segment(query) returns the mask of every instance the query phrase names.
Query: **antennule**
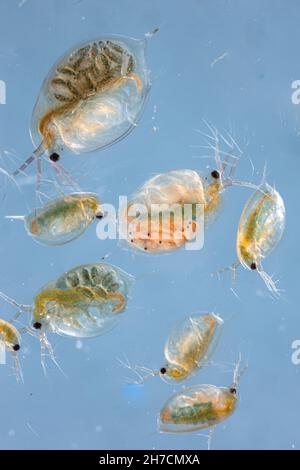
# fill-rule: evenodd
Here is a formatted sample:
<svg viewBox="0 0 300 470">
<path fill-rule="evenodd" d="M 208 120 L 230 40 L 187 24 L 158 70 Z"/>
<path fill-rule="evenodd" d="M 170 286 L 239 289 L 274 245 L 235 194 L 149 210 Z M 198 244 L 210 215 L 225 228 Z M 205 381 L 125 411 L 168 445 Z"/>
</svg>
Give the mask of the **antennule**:
<svg viewBox="0 0 300 470">
<path fill-rule="evenodd" d="M 44 143 L 42 141 L 41 143 L 33 153 L 30 157 L 28 157 L 22 165 L 17 169 L 13 172 L 12 176 L 14 177 L 21 173 L 23 173 L 28 166 L 34 161 L 42 156 L 42 155 L 45 151 Z"/>
</svg>

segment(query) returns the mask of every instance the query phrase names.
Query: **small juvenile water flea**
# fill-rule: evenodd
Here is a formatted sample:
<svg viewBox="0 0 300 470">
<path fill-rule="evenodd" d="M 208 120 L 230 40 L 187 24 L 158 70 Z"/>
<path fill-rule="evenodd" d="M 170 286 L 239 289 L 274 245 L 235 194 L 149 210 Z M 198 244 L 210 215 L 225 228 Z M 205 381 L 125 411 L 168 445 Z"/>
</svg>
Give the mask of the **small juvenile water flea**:
<svg viewBox="0 0 300 470">
<path fill-rule="evenodd" d="M 41 243 L 48 245 L 61 245 L 69 242 L 79 237 L 96 218 L 100 219 L 104 216 L 98 198 L 94 193 L 73 193 L 61 196 L 37 208 L 31 213 L 26 216 L 6 216 L 6 218 L 24 220 L 26 231 L 32 238 Z"/>
<path fill-rule="evenodd" d="M 177 433 L 186 432 L 191 432 L 215 426 L 232 415 L 236 408 L 238 401 L 237 387 L 243 370 L 239 371 L 240 365 L 239 360 L 234 372 L 233 383 L 228 387 L 219 387 L 207 384 L 200 385 L 196 385 L 186 388 L 181 392 L 175 394 L 167 401 L 161 410 L 158 417 L 158 429 L 162 432 L 173 432 Z"/>
<path fill-rule="evenodd" d="M 23 381 L 23 376 L 21 367 L 19 359 L 19 353 L 21 346 L 21 332 L 10 322 L 0 319 L 0 341 L 4 346 L 5 350 L 9 352 L 12 356 L 14 361 L 14 371 L 18 382 L 19 381 Z"/>
<path fill-rule="evenodd" d="M 183 381 L 193 374 L 204 365 L 208 363 L 219 341 L 223 324 L 223 320 L 213 312 L 205 314 L 189 316 L 178 322 L 172 330 L 166 342 L 164 350 L 165 364 L 158 370 L 153 370 L 143 366 L 131 366 L 128 362 L 120 361 L 124 366 L 134 373 L 137 377 L 136 383 L 142 383 L 150 377 L 159 375 L 163 380 L 178 381 Z"/>
</svg>

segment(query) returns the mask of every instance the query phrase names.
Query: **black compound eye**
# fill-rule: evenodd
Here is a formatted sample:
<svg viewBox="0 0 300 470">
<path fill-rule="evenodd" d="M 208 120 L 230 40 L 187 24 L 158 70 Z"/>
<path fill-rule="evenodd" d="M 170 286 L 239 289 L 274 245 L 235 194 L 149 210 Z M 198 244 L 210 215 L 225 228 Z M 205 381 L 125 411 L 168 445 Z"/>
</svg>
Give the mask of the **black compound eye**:
<svg viewBox="0 0 300 470">
<path fill-rule="evenodd" d="M 215 170 L 211 172 L 211 176 L 215 179 L 219 179 L 220 178 L 220 174 L 219 171 Z"/>
<path fill-rule="evenodd" d="M 19 344 L 15 344 L 13 347 L 14 352 L 15 351 L 18 351 L 20 349 L 20 345 Z"/>
<path fill-rule="evenodd" d="M 33 327 L 36 329 L 41 329 L 42 325 L 40 322 L 35 322 L 34 324 L 33 322 Z"/>
<path fill-rule="evenodd" d="M 60 155 L 57 153 L 56 152 L 52 153 L 49 157 L 49 158 L 52 162 L 56 162 L 60 159 Z"/>
<path fill-rule="evenodd" d="M 234 395 L 236 395 L 237 392 L 236 388 L 232 387 L 231 389 L 230 387 L 230 393 Z"/>
<path fill-rule="evenodd" d="M 165 375 L 167 371 L 168 370 L 164 367 L 163 366 L 160 370 L 160 374 Z"/>
<path fill-rule="evenodd" d="M 256 270 L 257 268 L 257 266 L 255 262 L 253 262 L 253 264 L 252 262 L 250 266 L 251 270 Z"/>
</svg>

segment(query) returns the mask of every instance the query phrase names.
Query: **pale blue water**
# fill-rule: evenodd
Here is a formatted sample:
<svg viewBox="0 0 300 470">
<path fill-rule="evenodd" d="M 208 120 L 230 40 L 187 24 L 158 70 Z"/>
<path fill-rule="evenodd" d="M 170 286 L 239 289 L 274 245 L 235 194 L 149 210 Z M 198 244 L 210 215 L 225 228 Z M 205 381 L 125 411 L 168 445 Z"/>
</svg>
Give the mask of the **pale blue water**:
<svg viewBox="0 0 300 470">
<path fill-rule="evenodd" d="M 108 33 L 140 37 L 157 27 L 161 30 L 149 44 L 148 61 L 152 74 L 153 87 L 141 122 L 129 137 L 105 151 L 79 157 L 65 156 L 66 166 L 78 176 L 83 188 L 97 191 L 104 202 L 116 202 L 119 194 L 129 194 L 153 174 L 176 168 L 204 169 L 211 161 L 193 158 L 207 151 L 191 146 L 204 144 L 204 138 L 193 129 L 204 129 L 203 118 L 220 128 L 232 129 L 244 152 L 238 171 L 239 178 L 252 179 L 251 157 L 255 168 L 254 180 L 258 181 L 265 161 L 268 166 L 268 177 L 283 196 L 287 211 L 287 226 L 284 239 L 265 264 L 267 270 L 280 278 L 280 287 L 285 290 L 279 301 L 272 300 L 256 273 L 240 271 L 237 283 L 238 299 L 230 292 L 230 276 L 224 275 L 220 281 L 209 274 L 234 261 L 236 228 L 242 208 L 249 195 L 249 189 L 229 189 L 220 217 L 206 232 L 205 248 L 199 252 L 179 251 L 169 255 L 148 257 L 118 248 L 108 260 L 135 275 L 137 279 L 126 318 L 110 333 L 78 345 L 73 338 L 50 337 L 68 380 L 50 364 L 48 378 L 44 377 L 40 366 L 38 341 L 25 336 L 21 358 L 25 380 L 25 385 L 17 385 L 9 367 L 0 366 L 1 394 L 0 448 L 27 449 L 184 448 L 197 449 L 206 447 L 206 439 L 196 434 L 170 435 L 156 433 L 156 416 L 166 399 L 182 386 L 169 386 L 156 378 L 139 387 L 124 388 L 123 377 L 129 374 L 118 365 L 117 359 L 125 354 L 132 362 L 156 368 L 162 366 L 164 341 L 177 319 L 196 311 L 215 311 L 225 319 L 224 333 L 213 360 L 220 365 L 203 369 L 186 383 L 231 384 L 233 364 L 240 353 L 249 366 L 240 383 L 241 402 L 234 415 L 216 429 L 212 444 L 215 449 L 254 449 L 299 448 L 299 367 L 291 363 L 291 343 L 300 337 L 299 306 L 299 232 L 298 209 L 299 187 L 299 106 L 291 104 L 292 81 L 299 79 L 300 3 L 295 0 L 238 0 L 143 1 L 137 0 L 46 0 L 0 0 L 0 77 L 7 85 L 6 105 L 0 105 L 0 149 L 16 153 L 20 162 L 33 150 L 28 131 L 32 109 L 42 80 L 55 60 L 72 46 L 84 40 Z M 2 218 L 0 229 L 0 290 L 27 304 L 42 285 L 75 265 L 96 261 L 116 247 L 116 241 L 98 241 L 95 224 L 78 240 L 63 247 L 53 248 L 38 245 L 26 235 L 21 222 L 12 223 Z M 23 197 L 11 183 L 0 215 L 25 213 L 27 204 L 34 207 L 33 185 L 22 187 Z M 8 320 L 15 310 L 2 302 L 0 316 Z M 2 164 L 6 166 L 7 158 L 3 152 Z"/>
</svg>

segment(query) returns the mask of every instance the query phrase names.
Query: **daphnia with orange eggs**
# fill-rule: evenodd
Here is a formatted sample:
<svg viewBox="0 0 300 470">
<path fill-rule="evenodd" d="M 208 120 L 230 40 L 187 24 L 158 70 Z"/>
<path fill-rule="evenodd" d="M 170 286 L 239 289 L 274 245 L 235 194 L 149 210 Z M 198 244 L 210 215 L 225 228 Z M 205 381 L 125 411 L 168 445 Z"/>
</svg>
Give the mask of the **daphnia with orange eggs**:
<svg viewBox="0 0 300 470">
<path fill-rule="evenodd" d="M 82 193 L 72 193 L 61 196 L 37 208 L 26 216 L 6 216 L 6 218 L 13 219 L 20 219 L 24 220 L 26 231 L 34 240 L 47 245 L 61 245 L 69 242 L 79 237 L 89 226 L 96 218 L 100 220 L 103 216 L 99 199 L 96 194 L 80 192 Z"/>
<path fill-rule="evenodd" d="M 174 170 L 159 174 L 146 181 L 130 198 L 123 216 L 125 222 L 126 236 L 122 236 L 130 246 L 138 250 L 150 253 L 161 253 L 177 249 L 194 240 L 196 236 L 202 233 L 205 227 L 212 222 L 220 210 L 224 190 L 230 186 L 239 186 L 256 189 L 256 185 L 250 182 L 234 179 L 234 174 L 240 157 L 242 153 L 238 145 L 231 135 L 222 136 L 215 128 L 209 125 L 211 134 L 206 137 L 214 142 L 209 141 L 209 148 L 214 151 L 215 168 L 207 173 L 202 173 L 188 169 Z M 225 150 L 220 149 L 222 144 L 226 145 Z"/>
<path fill-rule="evenodd" d="M 201 179 L 195 171 L 189 170 L 175 170 L 159 174 L 144 183 L 144 184 L 130 199 L 124 214 L 124 219 L 126 223 L 127 234 L 124 238 L 131 247 L 150 253 L 158 253 L 170 251 L 179 248 L 193 238 L 196 227 L 196 206 L 202 204 L 204 200 L 204 192 Z M 188 205 L 190 205 L 190 212 L 188 215 Z M 183 224 L 183 217 L 187 223 Z"/>
<path fill-rule="evenodd" d="M 4 363 L 2 355 L 5 355 L 5 351 L 7 351 L 13 356 L 14 364 L 14 371 L 18 382 L 23 380 L 23 376 L 21 367 L 18 355 L 21 347 L 21 332 L 10 322 L 0 319 L 0 343 L 1 359 L 0 363 L 2 364 Z"/>
<path fill-rule="evenodd" d="M 164 380 L 179 382 L 188 378 L 208 362 L 218 343 L 222 331 L 223 321 L 220 317 L 213 313 L 207 313 L 205 314 L 189 316 L 177 323 L 171 332 L 166 342 L 164 350 L 165 364 L 157 371 L 148 368 L 143 366 L 132 366 L 128 362 L 120 361 L 124 366 L 134 373 L 137 377 L 136 383 L 142 383 L 148 378 L 159 375 Z"/>
<path fill-rule="evenodd" d="M 24 171 L 31 162 L 37 161 L 46 152 L 55 170 L 63 179 L 66 175 L 65 171 L 58 163 L 61 151 L 65 148 L 76 154 L 95 151 L 109 146 L 125 137 L 137 124 L 142 112 L 151 85 L 145 57 L 145 51 L 148 40 L 157 30 L 152 33 L 147 33 L 142 40 L 116 35 L 104 36 L 85 43 L 68 51 L 51 69 L 43 83 L 32 115 L 31 136 L 36 149 L 20 168 L 14 172 L 14 176 Z"/>
<path fill-rule="evenodd" d="M 191 432 L 215 426 L 232 415 L 236 408 L 238 401 L 237 389 L 241 375 L 244 372 L 239 370 L 240 360 L 235 368 L 233 382 L 229 387 L 220 387 L 208 384 L 196 385 L 186 388 L 182 391 L 177 393 L 167 400 L 160 412 L 158 418 L 158 428 L 160 432 L 169 432 L 174 433 Z"/>
<path fill-rule="evenodd" d="M 32 326 L 34 330 L 38 330 L 41 347 L 41 360 L 42 366 L 45 372 L 45 354 L 48 353 L 53 361 L 57 364 L 52 347 L 47 337 L 47 332 L 79 338 L 89 338 L 98 336 L 112 329 L 122 318 L 127 307 L 128 295 L 134 281 L 134 277 L 119 268 L 105 263 L 95 263 L 82 265 L 69 270 L 57 279 L 46 284 L 36 295 L 32 305 L 21 305 L 1 292 L 0 297 L 4 300 L 16 306 L 19 310 L 20 314 L 27 311 L 31 312 L 33 320 Z"/>
</svg>

